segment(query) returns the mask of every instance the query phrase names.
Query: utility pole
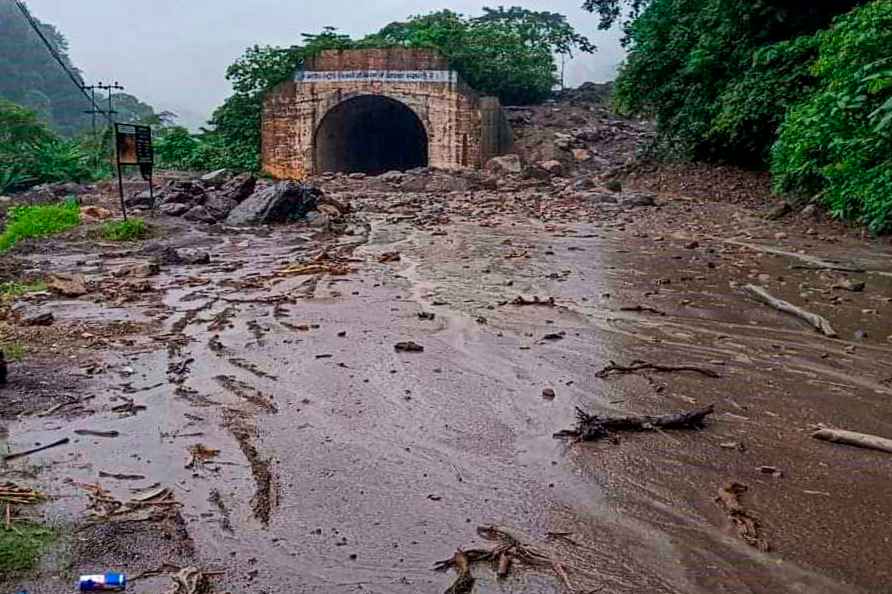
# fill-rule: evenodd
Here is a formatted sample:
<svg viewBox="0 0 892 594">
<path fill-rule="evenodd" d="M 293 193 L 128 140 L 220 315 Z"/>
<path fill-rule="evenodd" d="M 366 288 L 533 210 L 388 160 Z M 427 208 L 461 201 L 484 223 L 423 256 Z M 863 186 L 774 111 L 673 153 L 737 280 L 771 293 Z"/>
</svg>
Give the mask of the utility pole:
<svg viewBox="0 0 892 594">
<path fill-rule="evenodd" d="M 95 95 L 96 85 L 84 85 L 80 88 L 85 91 L 90 91 L 91 97 L 91 103 L 93 108 L 84 112 L 84 113 L 92 115 L 92 132 L 94 139 L 96 136 L 96 118 L 97 114 L 102 113 L 96 108 Z"/>
<path fill-rule="evenodd" d="M 96 86 L 97 89 L 109 91 L 107 99 L 108 103 L 108 111 L 107 111 L 110 125 L 113 122 L 114 116 L 117 112 L 113 110 L 112 97 L 112 90 L 124 90 L 124 87 L 120 85 L 116 80 L 113 84 L 104 84 L 100 81 Z"/>
</svg>

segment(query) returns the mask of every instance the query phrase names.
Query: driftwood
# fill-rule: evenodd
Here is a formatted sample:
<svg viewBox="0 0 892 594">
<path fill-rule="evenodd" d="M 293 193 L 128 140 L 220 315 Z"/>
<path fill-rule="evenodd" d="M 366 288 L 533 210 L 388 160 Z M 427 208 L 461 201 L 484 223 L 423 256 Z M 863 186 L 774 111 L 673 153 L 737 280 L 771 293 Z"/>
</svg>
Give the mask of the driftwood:
<svg viewBox="0 0 892 594">
<path fill-rule="evenodd" d="M 821 429 L 812 434 L 813 438 L 825 441 L 881 451 L 889 453 L 892 453 L 892 439 L 861 433 L 851 431 L 832 429 Z"/>
<path fill-rule="evenodd" d="M 641 371 L 651 371 L 663 373 L 678 372 L 694 372 L 712 378 L 720 378 L 719 374 L 711 370 L 688 365 L 679 366 L 655 364 L 639 360 L 635 360 L 628 366 L 620 365 L 612 361 L 604 368 L 595 374 L 598 378 L 603 379 L 613 374 L 632 374 Z"/>
<path fill-rule="evenodd" d="M 821 332 L 826 336 L 833 338 L 839 336 L 832 327 L 827 319 L 821 316 L 802 309 L 790 303 L 770 295 L 765 289 L 754 285 L 746 285 L 743 289 L 746 293 L 755 299 L 777 310 L 797 317 L 807 322 L 817 330 Z"/>
<path fill-rule="evenodd" d="M 758 520 L 749 513 L 740 502 L 740 496 L 748 490 L 747 486 L 737 482 L 733 482 L 728 485 L 719 489 L 718 495 L 715 500 L 727 513 L 739 536 L 747 543 L 763 552 L 767 552 L 771 549 L 769 544 L 762 534 Z"/>
<path fill-rule="evenodd" d="M 692 411 L 658 416 L 626 416 L 618 417 L 591 415 L 577 408 L 577 425 L 575 429 L 559 431 L 552 436 L 557 439 L 569 439 L 579 441 L 595 441 L 609 436 L 612 431 L 649 431 L 665 429 L 698 429 L 704 426 L 705 417 L 714 412 L 714 404 L 703 408 Z"/>
<path fill-rule="evenodd" d="M 452 558 L 435 563 L 434 570 L 439 571 L 456 570 L 458 577 L 444 594 L 468 594 L 473 586 L 474 580 L 470 573 L 470 565 L 480 562 L 490 562 L 499 577 L 503 578 L 507 576 L 514 561 L 533 568 L 549 569 L 563 582 L 568 589 L 573 589 L 564 563 L 555 558 L 548 551 L 523 542 L 507 531 L 493 526 L 479 526 L 477 530 L 478 535 L 486 540 L 497 544 L 491 549 L 458 550 Z"/>
<path fill-rule="evenodd" d="M 69 438 L 65 438 L 52 443 L 28 450 L 2 456 L 4 461 L 9 461 L 24 457 L 50 449 L 59 446 L 69 443 Z"/>
</svg>

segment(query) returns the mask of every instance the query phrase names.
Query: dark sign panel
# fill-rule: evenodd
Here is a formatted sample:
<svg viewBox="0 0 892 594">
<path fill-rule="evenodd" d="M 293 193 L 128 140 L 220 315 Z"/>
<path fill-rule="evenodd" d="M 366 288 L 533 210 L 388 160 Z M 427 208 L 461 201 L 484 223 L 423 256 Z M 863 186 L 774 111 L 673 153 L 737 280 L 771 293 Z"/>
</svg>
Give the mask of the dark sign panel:
<svg viewBox="0 0 892 594">
<path fill-rule="evenodd" d="M 151 165 L 153 161 L 153 153 L 151 128 L 147 126 L 124 124 L 115 124 L 116 132 L 117 159 L 119 165 Z"/>
</svg>

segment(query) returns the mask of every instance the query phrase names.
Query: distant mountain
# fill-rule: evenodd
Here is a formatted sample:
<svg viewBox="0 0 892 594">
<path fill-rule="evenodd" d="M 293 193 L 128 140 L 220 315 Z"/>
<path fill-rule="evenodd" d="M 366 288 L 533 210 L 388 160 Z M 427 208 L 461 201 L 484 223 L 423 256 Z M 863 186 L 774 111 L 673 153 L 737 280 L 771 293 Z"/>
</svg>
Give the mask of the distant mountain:
<svg viewBox="0 0 892 594">
<path fill-rule="evenodd" d="M 62 68 L 55 60 L 25 19 L 13 0 L 0 0 L 0 97 L 34 110 L 56 130 L 68 137 L 89 129 L 92 117 L 84 113 L 91 108 L 90 103 L 77 88 Z M 119 121 L 133 121 L 151 119 L 155 114 L 152 107 L 127 94 L 116 94 L 114 98 L 115 109 L 120 112 L 115 118 Z M 39 28 L 81 84 L 83 80 L 80 70 L 73 65 L 67 53 L 68 45 L 63 35 L 52 25 L 37 21 Z M 105 96 L 97 93 L 97 103 L 105 110 Z"/>
</svg>

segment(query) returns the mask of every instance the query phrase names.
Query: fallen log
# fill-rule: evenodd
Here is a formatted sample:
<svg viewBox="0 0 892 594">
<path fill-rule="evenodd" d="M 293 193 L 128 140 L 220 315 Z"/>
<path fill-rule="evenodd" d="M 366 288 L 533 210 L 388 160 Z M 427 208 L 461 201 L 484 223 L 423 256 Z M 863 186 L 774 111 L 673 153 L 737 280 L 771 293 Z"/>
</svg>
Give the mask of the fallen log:
<svg viewBox="0 0 892 594">
<path fill-rule="evenodd" d="M 850 431 L 834 429 L 820 429 L 812 434 L 813 438 L 834 443 L 838 443 L 858 447 L 892 453 L 892 439 L 861 433 Z"/>
<path fill-rule="evenodd" d="M 705 417 L 714 412 L 714 405 L 710 405 L 703 408 L 691 411 L 658 416 L 622 416 L 618 417 L 591 415 L 577 408 L 577 424 L 575 429 L 565 430 L 552 434 L 555 439 L 569 439 L 577 441 L 595 441 L 609 436 L 612 431 L 651 431 L 665 429 L 699 429 L 704 427 Z"/>
<path fill-rule="evenodd" d="M 716 372 L 711 370 L 688 365 L 680 365 L 682 366 L 654 364 L 639 360 L 635 360 L 628 366 L 620 365 L 612 361 L 604 368 L 595 374 L 598 378 L 603 379 L 613 374 L 629 374 L 636 373 L 640 371 L 651 371 L 664 373 L 679 372 L 694 372 L 712 378 L 717 378 L 722 377 Z"/>
<path fill-rule="evenodd" d="M 826 318 L 800 308 L 790 303 L 770 295 L 765 289 L 752 285 L 746 285 L 743 289 L 746 293 L 755 299 L 777 310 L 797 317 L 807 322 L 817 330 L 821 332 L 826 336 L 833 338 L 839 336 Z"/>
</svg>

